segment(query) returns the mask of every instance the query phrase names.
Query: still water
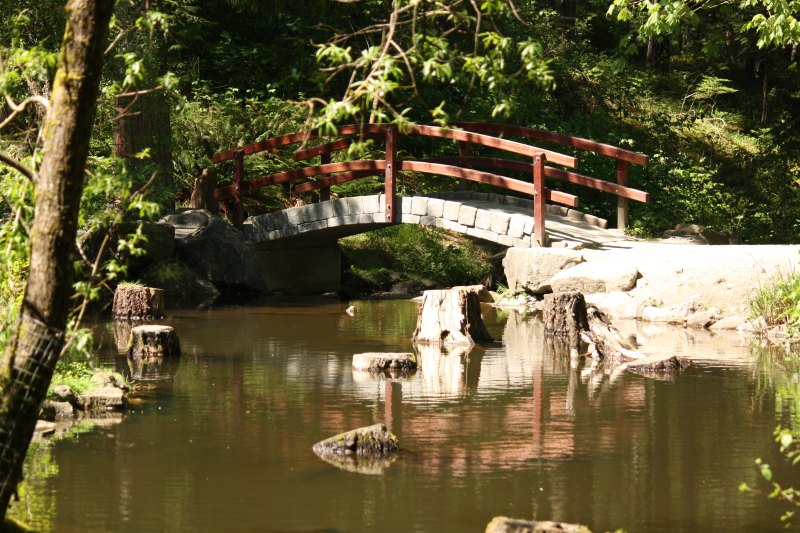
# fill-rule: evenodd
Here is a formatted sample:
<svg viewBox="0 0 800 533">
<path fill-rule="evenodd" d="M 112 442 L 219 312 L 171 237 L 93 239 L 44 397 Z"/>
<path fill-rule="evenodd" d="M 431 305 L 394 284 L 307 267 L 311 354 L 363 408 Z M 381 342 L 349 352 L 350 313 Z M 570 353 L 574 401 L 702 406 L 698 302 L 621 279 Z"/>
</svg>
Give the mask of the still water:
<svg viewBox="0 0 800 533">
<path fill-rule="evenodd" d="M 679 329 L 649 330 L 637 324 L 622 325 L 650 352 L 691 356 L 696 365 L 672 382 L 632 375 L 584 379 L 559 355 L 545 349 L 541 321 L 533 316 L 503 315 L 484 307 L 484 317 L 496 343 L 457 355 L 422 354 L 422 368 L 410 377 L 395 379 L 353 375 L 351 355 L 368 351 L 412 351 L 409 338 L 416 322 L 416 303 L 396 301 L 356 301 L 353 317 L 343 311 L 348 304 L 321 302 L 280 302 L 254 307 L 225 307 L 202 311 L 174 311 L 166 321 L 180 336 L 183 354 L 171 380 L 140 388 L 140 401 L 120 420 L 112 420 L 65 439 L 32 448 L 27 467 L 28 481 L 12 513 L 44 530 L 71 532 L 231 531 L 236 532 L 307 531 L 478 531 L 495 515 L 586 523 L 596 532 L 623 528 L 629 532 L 780 531 L 779 509 L 761 497 L 738 492 L 740 482 L 760 483 L 753 461 L 758 456 L 776 466 L 781 463 L 771 432 L 782 419 L 767 371 L 747 343 L 734 334 L 719 337 Z M 315 457 L 311 444 L 339 432 L 379 422 L 385 423 L 398 435 L 404 454 L 380 474 L 343 471 Z M 98 324 L 99 361 L 127 371 L 126 359 L 116 346 L 114 325 Z"/>
</svg>

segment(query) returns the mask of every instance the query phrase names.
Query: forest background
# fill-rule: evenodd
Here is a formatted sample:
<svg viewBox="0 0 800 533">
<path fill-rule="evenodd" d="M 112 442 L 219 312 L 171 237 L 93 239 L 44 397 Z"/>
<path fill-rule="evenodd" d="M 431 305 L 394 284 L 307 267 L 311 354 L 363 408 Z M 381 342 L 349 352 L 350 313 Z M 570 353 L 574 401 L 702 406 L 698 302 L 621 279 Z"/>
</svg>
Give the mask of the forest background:
<svg viewBox="0 0 800 533">
<path fill-rule="evenodd" d="M 681 2 L 553 0 L 549 2 L 467 1 L 357 2 L 254 0 L 119 1 L 113 19 L 91 147 L 80 227 L 108 226 L 119 213 L 107 214 L 109 204 L 147 216 L 156 216 L 157 207 L 130 196 L 153 175 L 147 164 L 125 165 L 113 158 L 117 94 L 138 90 L 159 92 L 166 104 L 159 113 L 169 115 L 168 159 L 148 197 L 164 208 L 187 201 L 186 191 L 216 151 L 308 127 L 324 129 L 350 121 L 445 123 L 449 120 L 501 121 L 581 136 L 639 151 L 651 157 L 647 169 L 632 168 L 631 185 L 651 193 L 651 203 L 632 206 L 630 232 L 649 238 L 684 222 L 709 226 L 746 243 L 792 243 L 800 241 L 800 77 L 797 72 L 800 3 L 768 0 Z M 0 110 L 0 155 L 33 170 L 40 163 L 41 124 L 52 80 L 65 19 L 61 1 L 5 0 L 0 29 L 0 90 L 8 99 Z M 26 229 L 31 222 L 33 186 L 16 167 L 0 165 L 0 244 L 4 250 L 2 301 L 19 296 L 27 267 Z M 250 214 L 285 206 L 299 200 L 266 189 L 247 201 Z M 272 153 L 248 160 L 248 172 L 267 173 L 295 165 L 289 154 Z M 588 194 L 584 188 L 579 194 L 586 210 L 613 220 L 614 197 Z M 582 156 L 581 173 L 613 177 L 612 162 Z M 412 176 L 401 183 L 401 193 L 425 192 L 436 179 Z M 339 194 L 378 192 L 382 182 L 377 179 L 343 187 Z M 157 168 L 161 154 L 145 150 L 139 158 Z M 22 103 L 29 103 L 20 114 L 12 111 Z M 232 173 L 220 166 L 222 181 Z"/>
</svg>

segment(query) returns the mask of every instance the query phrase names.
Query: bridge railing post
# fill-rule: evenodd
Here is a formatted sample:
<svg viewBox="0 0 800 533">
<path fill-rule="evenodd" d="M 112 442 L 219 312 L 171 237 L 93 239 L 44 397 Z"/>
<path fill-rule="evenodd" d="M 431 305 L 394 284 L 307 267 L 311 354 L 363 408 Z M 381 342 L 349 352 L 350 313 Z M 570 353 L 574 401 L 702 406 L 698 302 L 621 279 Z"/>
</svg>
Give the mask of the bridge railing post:
<svg viewBox="0 0 800 533">
<path fill-rule="evenodd" d="M 470 144 L 465 141 L 458 141 L 458 147 L 459 157 L 468 157 L 471 153 L 471 149 Z M 459 180 L 459 189 L 464 191 L 468 189 L 468 181 L 463 178 Z"/>
<path fill-rule="evenodd" d="M 239 151 L 234 155 L 233 162 L 233 182 L 235 190 L 232 196 L 232 222 L 235 227 L 241 228 L 243 223 L 243 208 L 241 198 L 241 186 L 244 174 L 244 151 Z"/>
<path fill-rule="evenodd" d="M 322 202 L 330 200 L 330 188 L 331 187 L 327 186 L 319 189 L 319 201 Z M 323 153 L 320 157 L 320 161 L 322 165 L 329 164 L 331 161 L 331 153 Z"/>
<path fill-rule="evenodd" d="M 534 194 L 533 202 L 534 218 L 534 227 L 533 238 L 537 241 L 539 246 L 547 246 L 547 238 L 545 230 L 545 211 L 546 213 L 545 201 L 544 172 L 545 158 L 544 154 L 540 154 L 533 157 L 533 172 Z"/>
<path fill-rule="evenodd" d="M 385 221 L 391 223 L 397 222 L 396 205 L 396 187 L 397 167 L 396 163 L 397 149 L 396 141 L 397 137 L 396 127 L 390 126 L 386 129 L 385 146 L 386 159 L 385 174 Z"/>
<path fill-rule="evenodd" d="M 617 217 L 617 228 L 624 231 L 627 227 L 628 219 L 628 198 L 618 196 Z M 617 184 L 623 186 L 627 186 L 628 182 L 629 168 L 628 162 L 617 158 Z"/>
</svg>

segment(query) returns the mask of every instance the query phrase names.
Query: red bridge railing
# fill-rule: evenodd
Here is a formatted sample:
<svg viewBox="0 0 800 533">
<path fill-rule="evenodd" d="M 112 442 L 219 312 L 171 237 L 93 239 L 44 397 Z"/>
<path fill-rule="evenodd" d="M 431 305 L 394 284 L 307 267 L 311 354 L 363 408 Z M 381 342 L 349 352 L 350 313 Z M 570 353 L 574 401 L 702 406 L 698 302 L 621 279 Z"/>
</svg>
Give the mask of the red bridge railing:
<svg viewBox="0 0 800 533">
<path fill-rule="evenodd" d="M 392 224 L 398 221 L 396 194 L 398 171 L 412 171 L 441 175 L 482 183 L 533 196 L 534 237 L 540 245 L 546 245 L 545 220 L 545 202 L 549 201 L 573 207 L 577 206 L 578 198 L 571 194 L 544 187 L 546 177 L 584 186 L 618 196 L 618 227 L 624 229 L 627 225 L 629 199 L 647 203 L 649 193 L 627 187 L 629 164 L 646 165 L 647 156 L 590 140 L 525 127 L 474 122 L 455 124 L 458 130 L 422 125 L 411 126 L 401 132 L 395 126 L 373 124 L 339 126 L 338 133 L 341 139 L 294 151 L 294 159 L 300 161 L 320 156 L 320 164 L 244 180 L 244 157 L 288 145 L 307 142 L 319 137 L 315 132 L 301 132 L 268 139 L 215 154 L 212 159 L 216 163 L 231 160 L 233 164 L 233 182 L 229 185 L 215 189 L 214 198 L 218 200 L 229 199 L 234 224 L 240 227 L 243 221 L 242 195 L 255 188 L 304 180 L 292 187 L 296 194 L 320 190 L 320 200 L 329 200 L 332 185 L 376 175 L 383 175 L 386 200 L 385 221 Z M 563 145 L 616 159 L 616 183 L 545 165 L 549 163 L 572 169 L 576 169 L 579 161 L 576 157 L 535 146 L 502 138 L 497 135 L 518 137 Z M 397 144 L 399 136 L 418 136 L 449 139 L 458 141 L 458 155 L 420 160 L 398 159 Z M 385 160 L 361 160 L 331 163 L 331 154 L 348 149 L 353 142 L 366 138 L 384 140 Z M 477 145 L 527 157 L 530 161 L 470 156 L 470 145 Z M 466 167 L 477 167 L 526 172 L 531 178 L 530 182 Z"/>
</svg>

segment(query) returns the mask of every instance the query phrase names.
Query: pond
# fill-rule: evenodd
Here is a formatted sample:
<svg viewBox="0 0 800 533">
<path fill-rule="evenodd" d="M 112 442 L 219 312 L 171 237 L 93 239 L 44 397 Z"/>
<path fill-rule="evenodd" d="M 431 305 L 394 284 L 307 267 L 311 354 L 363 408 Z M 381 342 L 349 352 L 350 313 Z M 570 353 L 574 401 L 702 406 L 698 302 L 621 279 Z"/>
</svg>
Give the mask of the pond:
<svg viewBox="0 0 800 533">
<path fill-rule="evenodd" d="M 352 354 L 370 351 L 411 351 L 410 336 L 416 321 L 416 303 L 401 300 L 353 302 L 353 316 L 344 311 L 349 304 L 309 300 L 172 312 L 167 321 L 180 335 L 183 353 L 171 379 L 139 389 L 137 403 L 122 417 L 31 449 L 26 467 L 28 479 L 11 513 L 42 529 L 63 532 L 250 531 L 482 531 L 494 515 L 579 522 L 598 532 L 622 528 L 629 532 L 754 531 L 781 530 L 780 509 L 762 497 L 738 492 L 739 483 L 760 484 L 754 461 L 758 456 L 776 466 L 781 462 L 771 431 L 784 417 L 761 359 L 740 336 L 620 324 L 625 333 L 635 335 L 646 352 L 690 356 L 696 364 L 673 382 L 626 374 L 586 379 L 561 355 L 545 348 L 540 318 L 484 308 L 484 317 L 495 344 L 446 357 L 423 354 L 422 369 L 407 378 L 392 379 L 353 375 Z M 346 471 L 320 460 L 311 450 L 312 444 L 339 432 L 379 422 L 389 425 L 405 452 L 384 470 L 365 474 Z M 97 324 L 99 362 L 127 370 L 126 359 L 116 346 L 113 324 Z"/>
</svg>

